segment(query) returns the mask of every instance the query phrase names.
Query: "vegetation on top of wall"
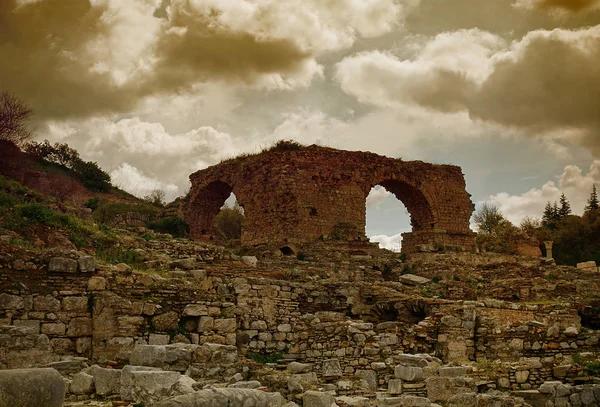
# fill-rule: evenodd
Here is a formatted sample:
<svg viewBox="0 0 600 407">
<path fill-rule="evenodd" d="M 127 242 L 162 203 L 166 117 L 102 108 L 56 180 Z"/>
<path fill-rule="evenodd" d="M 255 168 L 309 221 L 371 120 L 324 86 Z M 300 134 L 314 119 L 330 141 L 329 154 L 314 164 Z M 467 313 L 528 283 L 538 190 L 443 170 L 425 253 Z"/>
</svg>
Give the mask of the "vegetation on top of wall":
<svg viewBox="0 0 600 407">
<path fill-rule="evenodd" d="M 302 150 L 305 146 L 295 141 L 291 140 L 280 140 L 271 146 L 263 148 L 259 152 L 255 153 L 243 153 L 233 157 L 228 158 L 221 160 L 220 164 L 227 163 L 236 162 L 241 160 L 252 156 L 256 156 L 267 152 L 276 151 L 282 152 L 291 151 L 298 151 Z"/>
</svg>

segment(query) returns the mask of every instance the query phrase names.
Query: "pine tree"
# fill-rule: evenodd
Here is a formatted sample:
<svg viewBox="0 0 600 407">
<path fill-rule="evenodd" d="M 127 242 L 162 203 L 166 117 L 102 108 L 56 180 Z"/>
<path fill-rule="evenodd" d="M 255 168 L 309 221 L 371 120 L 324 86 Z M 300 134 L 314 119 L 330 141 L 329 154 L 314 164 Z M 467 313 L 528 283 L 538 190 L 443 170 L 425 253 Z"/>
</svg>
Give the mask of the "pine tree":
<svg viewBox="0 0 600 407">
<path fill-rule="evenodd" d="M 560 210 L 557 202 L 555 201 L 552 207 L 552 218 L 554 222 L 556 222 L 560 221 Z"/>
<path fill-rule="evenodd" d="M 584 213 L 587 214 L 591 212 L 592 211 L 598 211 L 600 208 L 600 202 L 599 202 L 597 193 L 596 186 L 594 183 L 593 186 L 592 191 L 590 197 L 587 202 L 587 204 L 584 210 Z"/>
<path fill-rule="evenodd" d="M 549 201 L 548 201 L 544 209 L 542 220 L 542 223 L 544 227 L 549 227 L 553 222 L 553 210 L 552 206 Z"/>
<path fill-rule="evenodd" d="M 563 219 L 567 216 L 571 215 L 572 213 L 570 205 L 564 193 L 562 193 L 560 199 L 560 209 L 558 210 L 559 218 L 559 219 Z"/>
</svg>

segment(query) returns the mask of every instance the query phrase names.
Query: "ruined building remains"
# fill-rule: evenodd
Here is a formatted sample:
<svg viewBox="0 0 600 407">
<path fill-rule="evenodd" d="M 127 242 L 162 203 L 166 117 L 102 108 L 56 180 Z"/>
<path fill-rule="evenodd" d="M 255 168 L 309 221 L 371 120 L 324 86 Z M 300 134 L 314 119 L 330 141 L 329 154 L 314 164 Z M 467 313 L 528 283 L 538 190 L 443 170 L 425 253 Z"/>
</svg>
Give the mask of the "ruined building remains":
<svg viewBox="0 0 600 407">
<path fill-rule="evenodd" d="M 232 191 L 244 210 L 246 218 L 241 237 L 242 243 L 250 245 L 266 244 L 283 245 L 315 241 L 319 239 L 365 240 L 366 198 L 373 187 L 379 185 L 391 192 L 406 206 L 411 218 L 412 232 L 403 234 L 402 250 L 409 253 L 421 250 L 475 250 L 475 234 L 469 229 L 469 220 L 473 211 L 473 205 L 465 188 L 465 181 L 460 167 L 425 163 L 420 161 L 404 161 L 366 152 L 343 151 L 314 145 L 302 147 L 292 143 L 281 142 L 273 148 L 257 155 L 239 157 L 193 173 L 190 177 L 192 187 L 182 210 L 192 238 L 207 238 L 215 233 L 213 220 Z"/>
</svg>

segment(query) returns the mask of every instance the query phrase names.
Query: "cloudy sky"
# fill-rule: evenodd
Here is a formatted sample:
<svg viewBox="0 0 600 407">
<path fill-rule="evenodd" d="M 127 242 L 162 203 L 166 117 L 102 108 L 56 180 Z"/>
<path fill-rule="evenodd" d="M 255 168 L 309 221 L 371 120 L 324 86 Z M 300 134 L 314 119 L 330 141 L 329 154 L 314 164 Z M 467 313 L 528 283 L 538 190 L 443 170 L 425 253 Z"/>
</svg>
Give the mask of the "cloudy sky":
<svg viewBox="0 0 600 407">
<path fill-rule="evenodd" d="M 306 144 L 316 143 L 345 149 L 371 151 L 388 156 L 461 165 L 474 202 L 491 201 L 517 224 L 525 215 L 540 215 L 546 202 L 557 200 L 562 191 L 568 196 L 576 213 L 580 214 L 594 182 L 600 185 L 600 0 L 83 0 L 0 0 L 0 89 L 13 92 L 34 106 L 38 139 L 70 143 L 85 159 L 96 161 L 113 176 L 113 182 L 140 196 L 159 187 L 171 199 L 188 191 L 188 174 L 239 153 L 256 151 L 280 139 L 293 139 Z M 399 245 L 398 233 L 409 229 L 409 217 L 400 203 L 383 190 L 374 190 L 368 201 L 368 234 L 392 247 Z"/>
</svg>

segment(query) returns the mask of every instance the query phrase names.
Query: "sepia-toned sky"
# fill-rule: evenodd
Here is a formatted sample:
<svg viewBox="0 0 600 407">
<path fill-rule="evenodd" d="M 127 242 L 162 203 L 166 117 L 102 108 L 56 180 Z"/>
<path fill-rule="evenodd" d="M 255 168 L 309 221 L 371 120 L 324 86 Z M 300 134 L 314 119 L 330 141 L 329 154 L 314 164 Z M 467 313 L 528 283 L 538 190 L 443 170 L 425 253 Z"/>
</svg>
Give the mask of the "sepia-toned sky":
<svg viewBox="0 0 600 407">
<path fill-rule="evenodd" d="M 496 205 L 516 224 L 526 215 L 540 216 L 546 201 L 555 201 L 563 191 L 580 214 L 594 182 L 600 186 L 600 0 L 46 0 L 0 0 L 0 90 L 11 91 L 34 106 L 37 139 L 68 143 L 79 150 L 84 159 L 97 161 L 121 187 L 141 196 L 156 188 L 165 189 L 170 200 L 188 191 L 188 174 L 239 153 L 257 151 L 282 138 L 352 150 L 366 150 L 394 157 L 461 165 L 475 203 L 488 201 Z M 390 247 L 398 247 L 400 232 L 409 230 L 409 218 L 399 201 L 379 188 L 368 199 L 368 235 Z"/>
</svg>

